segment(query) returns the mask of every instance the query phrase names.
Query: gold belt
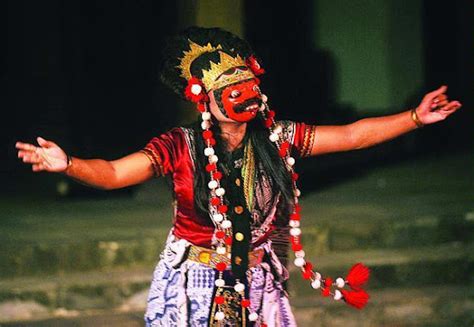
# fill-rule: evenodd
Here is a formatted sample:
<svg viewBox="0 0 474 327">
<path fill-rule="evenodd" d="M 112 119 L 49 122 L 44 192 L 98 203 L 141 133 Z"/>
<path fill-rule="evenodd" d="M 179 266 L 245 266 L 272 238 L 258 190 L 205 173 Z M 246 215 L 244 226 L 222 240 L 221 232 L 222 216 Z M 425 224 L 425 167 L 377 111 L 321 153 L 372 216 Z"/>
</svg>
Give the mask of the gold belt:
<svg viewBox="0 0 474 327">
<path fill-rule="evenodd" d="M 216 268 L 216 264 L 220 262 L 224 262 L 230 269 L 231 260 L 230 255 L 222 254 L 218 254 L 215 250 L 193 245 L 191 245 L 189 250 L 188 259 L 199 263 L 204 264 L 212 268 Z M 249 268 L 257 265 L 261 263 L 263 259 L 264 255 L 264 249 L 258 248 L 248 253 L 249 257 Z"/>
</svg>

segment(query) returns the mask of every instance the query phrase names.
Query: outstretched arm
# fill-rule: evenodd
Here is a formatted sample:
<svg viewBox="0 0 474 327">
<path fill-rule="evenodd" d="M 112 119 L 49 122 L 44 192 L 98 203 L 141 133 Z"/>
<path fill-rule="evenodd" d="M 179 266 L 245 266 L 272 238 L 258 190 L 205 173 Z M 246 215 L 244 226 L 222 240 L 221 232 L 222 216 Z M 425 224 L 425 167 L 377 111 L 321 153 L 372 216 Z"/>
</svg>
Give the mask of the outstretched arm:
<svg viewBox="0 0 474 327">
<path fill-rule="evenodd" d="M 312 156 L 328 153 L 353 150 L 365 148 L 390 140 L 417 128 L 418 126 L 412 116 L 412 110 L 392 115 L 370 118 L 361 119 L 351 124 L 338 126 L 316 126 L 315 139 L 311 153 Z M 457 101 L 448 101 L 446 94 L 447 87 L 443 86 L 438 89 L 425 95 L 421 103 L 415 110 L 416 116 L 419 120 L 418 124 L 426 125 L 441 121 L 453 113 L 461 107 L 461 103 Z"/>
<path fill-rule="evenodd" d="M 114 161 L 108 161 L 100 159 L 83 159 L 72 157 L 68 158 L 64 151 L 56 143 L 37 137 L 38 146 L 26 143 L 17 142 L 18 156 L 23 162 L 32 164 L 32 170 L 36 172 L 43 171 L 64 173 L 66 175 L 84 184 L 94 187 L 107 190 L 120 188 L 136 184 L 143 182 L 152 177 L 154 173 L 152 164 L 145 154 L 138 152 L 129 155 Z"/>
</svg>

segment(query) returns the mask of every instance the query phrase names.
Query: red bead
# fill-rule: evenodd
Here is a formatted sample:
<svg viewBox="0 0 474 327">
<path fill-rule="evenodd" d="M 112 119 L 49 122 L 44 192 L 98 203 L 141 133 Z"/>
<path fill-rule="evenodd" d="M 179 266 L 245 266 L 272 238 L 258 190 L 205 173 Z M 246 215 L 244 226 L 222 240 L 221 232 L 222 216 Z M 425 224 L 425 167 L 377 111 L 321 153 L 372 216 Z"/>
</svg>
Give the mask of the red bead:
<svg viewBox="0 0 474 327">
<path fill-rule="evenodd" d="M 268 327 L 268 325 L 264 323 L 261 323 L 260 326 L 263 327 Z"/>
<path fill-rule="evenodd" d="M 212 197 L 214 198 L 211 198 L 210 203 L 211 201 L 211 205 L 216 206 L 218 206 L 221 202 L 220 198 L 216 197 Z"/>
<path fill-rule="evenodd" d="M 250 306 L 250 300 L 248 299 L 242 299 L 241 303 L 242 307 L 246 308 Z"/>
<path fill-rule="evenodd" d="M 280 149 L 285 150 L 285 151 L 288 150 L 290 145 L 288 141 L 284 141 L 280 146 Z"/>
<path fill-rule="evenodd" d="M 224 262 L 220 262 L 216 264 L 216 269 L 219 271 L 224 271 L 227 267 L 227 266 Z"/>
<path fill-rule="evenodd" d="M 300 175 L 295 172 L 293 172 L 292 175 L 292 179 L 293 181 L 297 181 L 299 177 L 299 176 Z"/>
<path fill-rule="evenodd" d="M 217 141 L 213 138 L 209 138 L 211 139 L 208 139 L 208 144 L 211 146 L 215 146 L 216 142 Z"/>
<path fill-rule="evenodd" d="M 331 287 L 331 286 L 333 282 L 332 278 L 330 277 L 326 277 L 324 284 L 327 288 Z"/>
<path fill-rule="evenodd" d="M 312 271 L 306 271 L 302 272 L 302 274 L 303 278 L 307 280 L 311 278 L 312 276 Z"/>
<path fill-rule="evenodd" d="M 279 156 L 282 158 L 284 158 L 287 154 L 287 150 L 282 148 L 280 148 L 279 152 Z"/>
<path fill-rule="evenodd" d="M 197 107 L 198 111 L 202 113 L 203 112 L 206 110 L 205 104 L 203 102 L 199 102 L 197 105 Z"/>
<path fill-rule="evenodd" d="M 225 300 L 224 296 L 215 296 L 214 301 L 216 304 L 220 305 L 224 303 L 225 301 Z"/>
<path fill-rule="evenodd" d="M 206 131 L 203 131 L 202 135 L 205 140 L 207 140 L 211 138 L 212 138 L 213 134 L 213 132 L 209 130 L 204 130 Z"/>
<path fill-rule="evenodd" d="M 295 212 L 298 213 L 302 212 L 301 211 L 301 206 L 299 204 L 295 204 L 294 209 L 295 207 Z"/>
<path fill-rule="evenodd" d="M 223 239 L 225 236 L 225 232 L 223 231 L 217 231 L 215 235 L 216 235 L 216 238 L 221 239 Z"/>
<path fill-rule="evenodd" d="M 294 213 L 290 215 L 290 219 L 293 220 L 298 220 L 299 222 L 300 218 L 301 218 L 299 213 Z"/>
<path fill-rule="evenodd" d="M 268 112 L 268 117 L 270 118 L 274 118 L 275 116 L 275 111 L 271 110 Z"/>
<path fill-rule="evenodd" d="M 292 244 L 292 251 L 296 252 L 302 250 L 303 248 L 301 244 Z"/>
<path fill-rule="evenodd" d="M 304 267 L 305 271 L 311 271 L 313 268 L 313 266 L 311 262 L 307 261 Z"/>
<path fill-rule="evenodd" d="M 330 296 L 330 289 L 328 288 L 323 288 L 321 289 L 322 295 L 322 296 L 326 297 Z"/>
<path fill-rule="evenodd" d="M 226 205 L 220 205 L 218 208 L 218 212 L 221 213 L 226 213 L 228 210 L 228 206 Z"/>
<path fill-rule="evenodd" d="M 264 126 L 268 128 L 272 126 L 273 122 L 273 119 L 269 118 L 267 118 L 266 120 L 265 118 L 264 125 Z"/>
<path fill-rule="evenodd" d="M 290 236 L 290 240 L 291 244 L 300 244 L 300 240 L 299 236 Z"/>
<path fill-rule="evenodd" d="M 216 180 L 221 180 L 223 176 L 221 172 L 219 171 L 217 171 L 213 173 L 213 178 Z"/>
<path fill-rule="evenodd" d="M 205 168 L 207 172 L 209 172 L 213 171 L 217 168 L 216 164 L 212 163 L 212 164 L 210 163 L 208 164 L 207 164 Z"/>
<path fill-rule="evenodd" d="M 226 245 L 232 245 L 232 237 L 226 237 L 225 240 Z"/>
</svg>

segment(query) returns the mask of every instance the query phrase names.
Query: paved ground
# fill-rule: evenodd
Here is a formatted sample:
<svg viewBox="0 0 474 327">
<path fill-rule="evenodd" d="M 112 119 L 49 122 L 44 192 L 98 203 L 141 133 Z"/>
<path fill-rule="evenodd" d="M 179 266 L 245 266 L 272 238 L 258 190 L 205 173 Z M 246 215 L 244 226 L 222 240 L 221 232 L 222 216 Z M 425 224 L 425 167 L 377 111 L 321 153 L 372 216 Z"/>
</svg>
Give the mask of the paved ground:
<svg viewBox="0 0 474 327">
<path fill-rule="evenodd" d="M 336 222 L 351 233 L 360 231 L 360 221 L 406 221 L 414 217 L 421 217 L 420 227 L 429 226 L 432 218 L 453 217 L 474 220 L 474 168 L 474 156 L 469 154 L 436 158 L 420 158 L 415 161 L 381 167 L 366 171 L 341 183 L 336 180 L 317 192 L 310 192 L 312 184 L 319 182 L 311 174 L 302 175 L 302 189 L 307 190 L 303 198 L 304 225 L 309 227 Z M 139 239 L 161 235 L 171 226 L 170 196 L 163 184 L 148 183 L 136 192 L 135 197 L 127 197 L 97 200 L 51 199 L 47 192 L 22 197 L 6 196 L 0 198 L 0 257 L 4 244 L 55 244 L 62 245 L 87 240 L 118 240 Z M 89 311 L 87 315 L 33 322 L 6 324 L 0 326 L 133 326 L 142 326 L 142 312 L 129 313 Z M 430 324 L 429 319 L 439 310 L 431 307 L 420 306 L 418 301 L 406 306 L 395 305 L 382 312 L 378 309 L 374 309 L 373 315 L 392 315 L 394 321 L 401 315 L 421 317 L 421 323 L 404 324 L 389 323 L 375 326 L 464 326 L 456 323 L 442 322 Z M 314 308 L 303 308 L 298 311 L 301 326 L 363 326 L 353 322 L 361 317 L 338 312 L 338 315 L 328 315 L 323 323 L 311 323 L 323 312 L 315 306 Z M 394 293 L 380 293 L 380 297 L 397 298 L 401 304 L 404 295 L 418 299 L 422 298 L 419 292 L 402 294 L 395 289 Z M 452 310 L 474 312 L 472 301 L 461 303 Z M 456 289 L 448 291 L 453 292 L 450 299 L 457 299 L 464 289 Z M 43 180 L 49 177 L 43 176 L 38 179 Z M 35 271 L 28 272 L 35 276 Z M 437 290 L 426 290 L 431 293 Z"/>
</svg>

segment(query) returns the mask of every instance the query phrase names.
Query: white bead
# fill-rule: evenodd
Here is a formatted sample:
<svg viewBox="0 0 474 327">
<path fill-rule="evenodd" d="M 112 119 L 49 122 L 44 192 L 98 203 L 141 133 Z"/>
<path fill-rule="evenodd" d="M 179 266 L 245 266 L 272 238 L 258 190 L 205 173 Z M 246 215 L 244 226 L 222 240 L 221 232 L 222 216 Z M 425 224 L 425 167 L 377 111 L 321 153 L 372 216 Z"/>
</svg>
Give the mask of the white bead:
<svg viewBox="0 0 474 327">
<path fill-rule="evenodd" d="M 268 97 L 264 94 L 262 94 L 261 97 L 262 101 L 266 103 L 268 101 Z"/>
<path fill-rule="evenodd" d="M 223 215 L 219 213 L 215 214 L 213 216 L 214 221 L 218 223 L 222 222 L 223 218 Z"/>
<path fill-rule="evenodd" d="M 209 189 L 216 189 L 218 185 L 217 181 L 215 180 L 211 180 L 208 184 Z"/>
<path fill-rule="evenodd" d="M 221 227 L 224 229 L 226 229 L 231 228 L 232 224 L 230 220 L 225 220 L 221 223 Z"/>
<path fill-rule="evenodd" d="M 245 285 L 242 283 L 237 283 L 234 287 L 235 291 L 241 293 L 239 292 L 243 292 L 245 289 Z"/>
<path fill-rule="evenodd" d="M 299 227 L 300 225 L 300 221 L 296 220 L 290 220 L 289 222 L 289 226 L 292 227 Z"/>
<path fill-rule="evenodd" d="M 191 87 L 191 93 L 195 95 L 199 95 L 201 93 L 202 89 L 202 87 L 201 86 L 197 84 L 193 84 Z"/>
<path fill-rule="evenodd" d="M 322 277 L 320 273 L 319 272 L 315 272 L 314 274 L 314 278 L 317 280 L 321 280 Z"/>
<path fill-rule="evenodd" d="M 225 282 L 224 279 L 219 279 L 221 278 L 215 280 L 215 285 L 218 287 L 223 287 L 225 286 Z"/>
<path fill-rule="evenodd" d="M 288 157 L 286 160 L 286 161 L 289 166 L 293 166 L 295 163 L 295 159 L 292 157 Z"/>
<path fill-rule="evenodd" d="M 290 235 L 293 236 L 297 236 L 301 235 L 301 229 L 299 228 L 291 228 L 290 231 Z"/>
<path fill-rule="evenodd" d="M 216 248 L 216 252 L 219 254 L 224 255 L 226 252 L 226 247 L 222 246 L 220 246 Z"/>
<path fill-rule="evenodd" d="M 305 256 L 305 252 L 302 250 L 298 251 L 296 251 L 295 254 L 296 257 L 304 258 Z"/>
<path fill-rule="evenodd" d="M 337 278 L 335 282 L 336 282 L 336 286 L 339 288 L 343 288 L 345 286 L 345 282 L 343 278 L 339 277 L 340 278 Z"/>
<path fill-rule="evenodd" d="M 282 132 L 282 126 L 280 125 L 276 125 L 276 126 L 273 131 L 274 133 L 278 134 Z"/>
<path fill-rule="evenodd" d="M 204 152 L 205 156 L 210 157 L 208 156 L 214 155 L 215 152 L 213 148 L 212 147 L 209 147 L 205 148 Z"/>
<path fill-rule="evenodd" d="M 321 281 L 318 279 L 314 280 L 311 284 L 312 288 L 315 289 L 319 289 L 321 285 Z"/>
<path fill-rule="evenodd" d="M 214 163 L 218 162 L 218 158 L 217 155 L 213 155 L 209 156 L 209 161 L 210 163 Z"/>
<path fill-rule="evenodd" d="M 254 312 L 249 315 L 249 320 L 252 321 L 256 321 L 258 318 L 258 314 Z"/>
<path fill-rule="evenodd" d="M 217 313 L 216 311 L 215 318 L 215 319 L 219 321 L 224 319 L 225 317 L 225 316 L 224 312 L 220 311 L 218 311 Z"/>
<path fill-rule="evenodd" d="M 297 257 L 294 261 L 294 265 L 298 267 L 303 267 L 306 263 L 304 259 L 304 258 Z"/>
<path fill-rule="evenodd" d="M 211 122 L 208 120 L 203 120 L 205 121 L 201 122 L 201 128 L 204 130 L 206 130 L 210 128 L 211 126 Z"/>
<path fill-rule="evenodd" d="M 336 300 L 340 300 L 342 298 L 342 294 L 339 290 L 335 290 L 334 299 Z"/>
<path fill-rule="evenodd" d="M 202 115 L 202 119 L 205 121 L 209 121 L 211 118 L 211 113 L 206 111 L 207 112 L 203 112 Z"/>
<path fill-rule="evenodd" d="M 217 189 L 216 190 L 216 195 L 219 196 L 219 197 L 224 195 L 225 193 L 225 189 L 221 187 Z"/>
<path fill-rule="evenodd" d="M 298 189 L 296 189 L 295 192 L 295 196 L 297 197 L 301 196 L 301 191 Z"/>
<path fill-rule="evenodd" d="M 274 133 L 271 133 L 269 137 L 269 138 L 271 142 L 275 142 L 278 141 L 279 137 L 279 135 Z"/>
<path fill-rule="evenodd" d="M 259 108 L 260 113 L 261 112 L 265 111 L 266 107 L 264 103 L 263 102 Z"/>
</svg>

